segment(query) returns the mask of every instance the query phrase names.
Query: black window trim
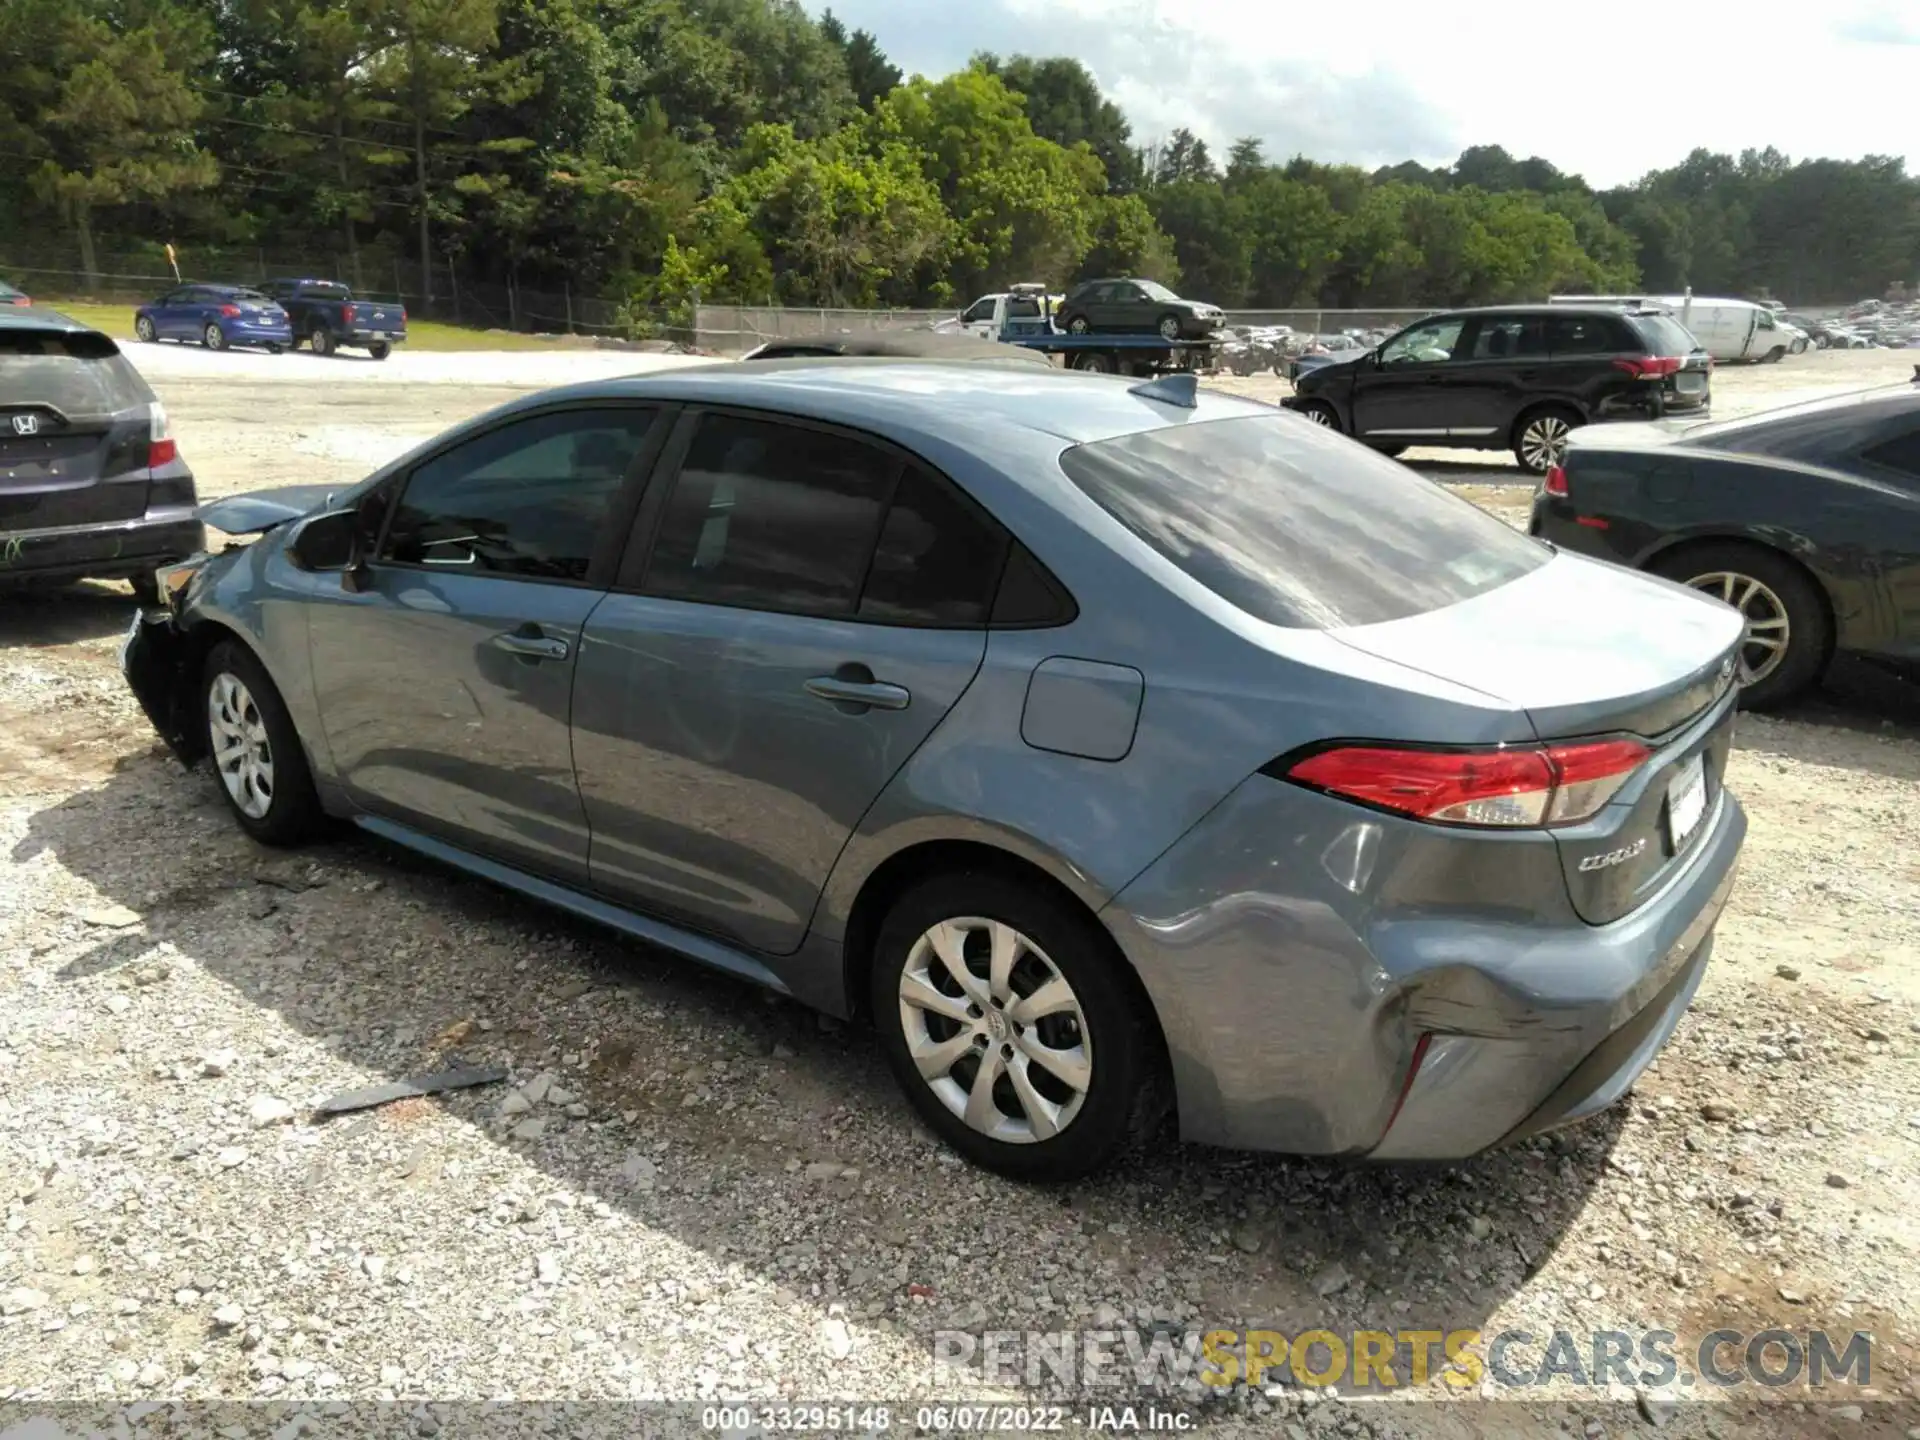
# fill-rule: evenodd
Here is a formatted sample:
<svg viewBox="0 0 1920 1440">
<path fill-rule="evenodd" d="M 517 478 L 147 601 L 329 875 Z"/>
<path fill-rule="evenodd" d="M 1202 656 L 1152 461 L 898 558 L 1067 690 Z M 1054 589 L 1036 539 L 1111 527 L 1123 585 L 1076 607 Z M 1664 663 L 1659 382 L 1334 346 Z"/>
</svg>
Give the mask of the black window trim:
<svg viewBox="0 0 1920 1440">
<path fill-rule="evenodd" d="M 624 551 L 608 589 L 613 593 L 691 605 L 893 629 L 959 631 L 1018 630 L 1056 628 L 1078 618 L 1079 608 L 1070 591 L 1021 538 L 973 495 L 932 462 L 885 437 L 854 427 L 787 412 L 727 403 L 686 405 L 674 422 L 672 436 L 661 449 L 632 521 Z M 851 613 L 830 615 L 770 605 L 729 604 L 658 592 L 646 585 L 665 510 L 702 419 L 709 415 L 810 430 L 876 448 L 897 462 L 885 502 L 881 507 L 867 566 L 870 571 L 905 469 L 913 465 L 958 497 L 962 504 L 1006 539 L 987 601 L 985 618 L 980 623 L 909 621 L 860 615 L 857 610 L 869 576 L 864 573 Z M 1063 618 L 1044 622 L 994 623 L 992 617 L 1015 548 L 1025 549 L 1046 584 L 1062 602 Z"/>
<path fill-rule="evenodd" d="M 463 446 L 516 425 L 549 416 L 602 410 L 649 411 L 655 420 L 615 493 L 610 509 L 589 561 L 586 575 L 580 579 L 479 571 L 491 579 L 588 590 L 608 591 L 628 531 L 682 407 L 642 397 L 605 396 L 571 399 L 514 411 L 492 423 L 449 436 L 402 471 L 370 487 L 360 500 L 382 489 L 390 490 L 385 513 L 368 562 L 370 569 L 425 573 L 446 573 L 446 569 L 394 560 L 384 554 L 395 515 L 418 470 Z"/>
</svg>

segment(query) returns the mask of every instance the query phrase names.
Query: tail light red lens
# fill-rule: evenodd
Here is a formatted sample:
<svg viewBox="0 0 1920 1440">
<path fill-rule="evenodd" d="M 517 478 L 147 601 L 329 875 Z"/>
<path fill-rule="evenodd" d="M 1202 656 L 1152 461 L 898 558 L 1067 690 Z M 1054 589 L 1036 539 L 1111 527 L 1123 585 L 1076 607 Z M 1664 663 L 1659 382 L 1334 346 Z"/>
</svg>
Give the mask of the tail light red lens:
<svg viewBox="0 0 1920 1440">
<path fill-rule="evenodd" d="M 1543 483 L 1543 492 L 1550 496 L 1565 498 L 1570 494 L 1566 472 L 1562 466 L 1554 465 L 1547 470 Z"/>
<path fill-rule="evenodd" d="M 1613 362 L 1614 366 L 1639 379 L 1659 379 L 1676 375 L 1683 366 L 1679 357 L 1655 356 L 1617 358 Z"/>
<path fill-rule="evenodd" d="M 242 312 L 239 306 L 232 304 L 225 304 L 220 307 L 219 313 L 224 317 L 230 318 L 239 316 Z"/>
<path fill-rule="evenodd" d="M 1420 750 L 1367 746 L 1344 746 L 1310 755 L 1284 772 L 1285 779 L 1361 804 L 1436 823 L 1487 828 L 1529 828 L 1577 823 L 1601 809 L 1650 755 L 1649 747 L 1635 740 L 1619 739 L 1491 750 Z"/>
<path fill-rule="evenodd" d="M 149 445 L 146 464 L 150 470 L 172 463 L 178 456 L 177 443 L 171 436 L 169 420 L 163 406 L 157 400 L 149 405 Z"/>
</svg>

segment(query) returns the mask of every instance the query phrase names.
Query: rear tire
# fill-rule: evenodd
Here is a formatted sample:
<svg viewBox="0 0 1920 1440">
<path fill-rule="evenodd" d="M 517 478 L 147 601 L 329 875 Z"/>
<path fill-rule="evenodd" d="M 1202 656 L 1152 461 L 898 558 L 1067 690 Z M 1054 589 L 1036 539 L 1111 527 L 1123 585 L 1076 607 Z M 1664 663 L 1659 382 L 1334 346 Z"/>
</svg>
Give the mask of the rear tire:
<svg viewBox="0 0 1920 1440">
<path fill-rule="evenodd" d="M 1568 434 L 1584 423 L 1579 413 L 1563 406 L 1544 406 L 1524 413 L 1515 424 L 1511 443 L 1514 454 L 1523 468 L 1535 475 L 1541 475 L 1564 459 Z"/>
<path fill-rule="evenodd" d="M 1383 456 L 1390 458 L 1397 458 L 1409 447 L 1405 444 L 1397 443 L 1389 444 L 1375 444 L 1370 447 Z"/>
<path fill-rule="evenodd" d="M 369 347 L 369 353 L 374 361 L 385 361 L 391 353 L 391 344 L 384 342 L 377 342 Z"/>
<path fill-rule="evenodd" d="M 265 348 L 270 355 L 278 355 L 282 353 L 283 347 L 277 344 L 268 344 Z"/>
<path fill-rule="evenodd" d="M 334 349 L 333 339 L 330 332 L 319 326 L 310 331 L 310 348 L 315 355 L 323 357 L 331 355 Z"/>
<path fill-rule="evenodd" d="M 1791 701 L 1818 681 L 1826 669 L 1833 646 L 1832 621 L 1816 582 L 1788 558 L 1763 546 L 1730 542 L 1693 546 L 1654 559 L 1652 571 L 1735 605 L 1748 623 L 1748 639 L 1740 648 L 1741 708 L 1764 711 Z"/>
<path fill-rule="evenodd" d="M 1103 354 L 1090 352 L 1076 357 L 1073 367 L 1085 373 L 1098 374 L 1115 374 L 1115 367 L 1111 358 Z"/>
<path fill-rule="evenodd" d="M 1085 315 L 1075 315 L 1066 321 L 1066 328 L 1069 333 L 1077 335 L 1084 335 L 1091 332 L 1091 323 Z"/>
<path fill-rule="evenodd" d="M 224 333 L 217 323 L 207 323 L 202 333 L 202 340 L 205 347 L 212 351 L 221 351 L 226 348 L 227 342 Z"/>
<path fill-rule="evenodd" d="M 1109 937 L 1064 899 L 990 871 L 964 871 L 924 881 L 896 900 L 876 936 L 870 1000 L 889 1064 L 918 1115 L 953 1149 L 984 1168 L 1027 1182 L 1063 1182 L 1087 1176 L 1153 1136 L 1167 1113 L 1165 1067 L 1157 1032 Z M 1024 1009 L 1045 991 L 1043 1009 Z"/>
<path fill-rule="evenodd" d="M 238 642 L 228 641 L 213 647 L 203 670 L 198 702 L 210 760 L 228 806 L 242 829 L 260 843 L 277 846 L 294 846 L 318 834 L 324 819 L 301 741 L 276 687 L 255 655 Z"/>
</svg>

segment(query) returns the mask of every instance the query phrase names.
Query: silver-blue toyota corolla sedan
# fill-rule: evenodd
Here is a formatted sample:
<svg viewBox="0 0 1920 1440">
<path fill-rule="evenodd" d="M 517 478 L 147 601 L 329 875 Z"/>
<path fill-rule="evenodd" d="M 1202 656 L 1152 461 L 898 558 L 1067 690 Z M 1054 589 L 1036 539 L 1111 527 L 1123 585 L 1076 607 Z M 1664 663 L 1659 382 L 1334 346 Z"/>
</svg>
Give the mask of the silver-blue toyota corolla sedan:
<svg viewBox="0 0 1920 1440">
<path fill-rule="evenodd" d="M 1746 827 L 1722 781 L 1732 735 L 1738 614 L 1692 591 L 1552 550 L 1361 446 L 1295 416 L 1192 386 L 1005 367 L 837 358 L 706 367 L 546 392 L 464 424 L 346 491 L 270 491 L 209 506 L 207 521 L 252 543 L 161 572 L 163 599 L 128 635 L 124 667 L 146 710 L 183 758 L 209 756 L 239 825 L 265 843 L 295 843 L 331 817 L 839 1015 L 870 1018 L 918 1114 L 967 1157 L 1018 1177 L 1081 1176 L 1150 1131 L 1172 1103 L 1185 1139 L 1238 1147 L 1398 1160 L 1457 1158 L 1587 1116 L 1617 1100 L 1663 1046 L 1701 980 Z"/>
</svg>

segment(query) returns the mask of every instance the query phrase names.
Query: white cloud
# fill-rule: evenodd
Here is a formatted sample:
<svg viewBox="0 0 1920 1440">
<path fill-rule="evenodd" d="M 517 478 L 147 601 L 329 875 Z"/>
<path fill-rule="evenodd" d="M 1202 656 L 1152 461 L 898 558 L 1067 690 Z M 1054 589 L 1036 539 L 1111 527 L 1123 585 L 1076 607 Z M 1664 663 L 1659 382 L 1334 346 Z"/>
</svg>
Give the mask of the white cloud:
<svg viewBox="0 0 1920 1440">
<path fill-rule="evenodd" d="M 1920 162 L 1920 133 L 1913 102 L 1920 24 L 1910 0 L 1857 0 L 1820 7 L 1756 6 L 1731 0 L 1608 9 L 1558 0 L 1477 0 L 1470 5 L 1423 0 L 1360 0 L 1311 6 L 1285 0 L 987 0 L 965 7 L 944 0 L 841 0 L 831 6 L 849 26 L 868 28 L 902 68 L 939 75 L 959 66 L 977 49 L 1081 58 L 1145 140 L 1185 124 L 1221 151 L 1238 135 L 1259 135 L 1273 157 L 1295 153 L 1371 166 L 1405 159 L 1444 164 L 1468 144 L 1500 144 L 1521 157 L 1536 153 L 1600 186 L 1630 182 L 1649 169 L 1674 164 L 1695 146 L 1730 152 L 1772 146 L 1796 158 L 1892 153 Z"/>
</svg>

